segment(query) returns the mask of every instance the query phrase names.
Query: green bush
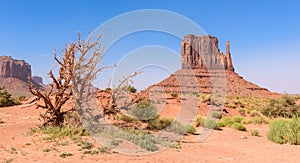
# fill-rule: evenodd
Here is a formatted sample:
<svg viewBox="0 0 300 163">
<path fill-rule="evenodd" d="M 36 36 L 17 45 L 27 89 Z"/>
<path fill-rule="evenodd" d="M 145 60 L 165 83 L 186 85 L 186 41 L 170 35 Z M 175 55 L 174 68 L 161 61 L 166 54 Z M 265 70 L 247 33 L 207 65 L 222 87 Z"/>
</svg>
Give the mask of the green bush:
<svg viewBox="0 0 300 163">
<path fill-rule="evenodd" d="M 187 131 L 186 132 L 186 127 L 182 125 L 179 121 L 175 120 L 175 122 L 174 120 L 172 124 L 167 127 L 166 126 L 166 131 L 172 132 L 180 135 L 184 135 Z"/>
<path fill-rule="evenodd" d="M 191 125 L 187 125 L 186 127 L 185 125 L 186 131 L 187 133 L 194 134 L 196 131 L 195 127 Z"/>
<path fill-rule="evenodd" d="M 125 91 L 132 93 L 136 93 L 137 89 L 134 87 L 130 85 L 128 86 L 126 86 L 122 89 Z"/>
<path fill-rule="evenodd" d="M 130 123 L 134 123 L 138 122 L 138 119 L 132 117 L 124 114 L 118 114 L 117 117 L 118 120 L 120 120 Z"/>
<path fill-rule="evenodd" d="M 194 121 L 196 127 L 203 126 L 204 124 L 205 118 L 201 117 L 203 116 L 198 115 Z"/>
<path fill-rule="evenodd" d="M 245 115 L 246 114 L 246 110 L 244 108 L 240 108 L 239 111 L 239 112 L 241 115 Z"/>
<path fill-rule="evenodd" d="M 293 120 L 290 120 L 288 124 L 289 130 L 288 139 L 291 144 L 300 145 L 300 118 L 298 118 L 295 116 L 291 119 Z"/>
<path fill-rule="evenodd" d="M 139 119 L 140 120 L 147 121 L 155 118 L 158 114 L 157 115 L 157 111 L 156 107 L 152 106 L 150 101 L 144 100 L 134 105 L 130 112 L 131 114 L 132 115 Z"/>
<path fill-rule="evenodd" d="M 212 112 L 212 116 L 213 118 L 220 119 L 222 117 L 222 113 L 220 112 Z"/>
<path fill-rule="evenodd" d="M 294 98 L 286 94 L 280 99 L 271 99 L 266 107 L 263 108 L 261 112 L 262 112 L 263 115 L 274 118 L 281 117 L 288 118 L 292 118 L 293 115 L 300 116 L 300 108 L 296 103 Z"/>
<path fill-rule="evenodd" d="M 289 143 L 296 145 L 300 145 L 300 118 L 297 118 L 295 115 L 291 120 L 279 119 L 277 119 L 271 122 L 270 125 L 270 129 L 268 133 L 267 134 L 268 139 L 276 143 L 282 144 Z"/>
<path fill-rule="evenodd" d="M 251 132 L 251 136 L 259 136 L 259 131 L 257 130 L 252 130 Z"/>
<path fill-rule="evenodd" d="M 12 95 L 10 93 L 9 94 L 5 88 L 0 86 L 0 107 L 5 107 L 9 106 L 18 105 L 19 103 L 20 102 L 11 98 Z"/>
<path fill-rule="evenodd" d="M 206 119 L 204 122 L 204 127 L 210 129 L 216 129 L 216 127 L 217 123 L 215 119 Z"/>
<path fill-rule="evenodd" d="M 280 144 L 284 144 L 288 142 L 288 124 L 286 120 L 280 119 L 279 119 L 272 121 L 270 124 L 270 129 L 268 133 L 267 134 L 268 139 L 276 143 Z"/>
<path fill-rule="evenodd" d="M 223 122 L 224 124 L 224 125 L 229 127 L 233 125 L 234 123 L 234 121 L 230 118 L 226 116 L 223 116 L 221 120 L 218 122 Z"/>
<path fill-rule="evenodd" d="M 242 116 L 235 116 L 234 118 L 233 116 L 233 121 L 237 123 L 240 123 L 244 120 L 246 119 Z"/>
<path fill-rule="evenodd" d="M 223 121 L 218 121 L 216 127 L 216 129 L 221 129 L 219 128 L 225 127 L 225 125 Z"/>
<path fill-rule="evenodd" d="M 210 104 L 211 102 L 211 97 L 213 97 L 209 94 L 201 94 L 200 97 L 200 101 L 204 103 Z"/>
<path fill-rule="evenodd" d="M 148 121 L 147 125 L 147 129 L 152 130 L 160 130 L 164 129 L 168 126 L 171 125 L 174 120 L 171 118 L 160 118 L 158 115 L 157 117 L 153 119 Z"/>
<path fill-rule="evenodd" d="M 52 139 L 58 138 L 62 138 L 66 137 L 75 138 L 82 136 L 88 136 L 89 134 L 85 129 L 80 127 L 74 128 L 69 126 L 63 127 L 50 126 L 46 126 L 40 129 L 42 130 L 39 130 L 43 133 L 48 134 L 50 135 Z M 38 132 L 36 131 L 34 131 L 34 132 Z M 33 132 L 33 128 L 32 130 Z"/>
<path fill-rule="evenodd" d="M 236 121 L 233 125 L 234 128 L 240 131 L 246 131 L 246 127 L 242 124 L 240 123 L 236 123 Z"/>
<path fill-rule="evenodd" d="M 252 124 L 268 124 L 269 122 L 267 118 L 263 116 L 259 116 L 251 118 Z"/>
</svg>

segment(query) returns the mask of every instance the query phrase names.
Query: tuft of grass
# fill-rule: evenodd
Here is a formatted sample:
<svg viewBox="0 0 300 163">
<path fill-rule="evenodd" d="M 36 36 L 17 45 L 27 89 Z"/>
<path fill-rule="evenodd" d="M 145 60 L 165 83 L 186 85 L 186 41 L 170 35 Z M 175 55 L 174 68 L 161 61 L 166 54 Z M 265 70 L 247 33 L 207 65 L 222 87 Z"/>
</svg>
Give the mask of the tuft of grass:
<svg viewBox="0 0 300 163">
<path fill-rule="evenodd" d="M 258 117 L 253 117 L 251 118 L 252 124 L 268 124 L 269 123 L 268 119 L 264 116 L 256 116 Z"/>
<path fill-rule="evenodd" d="M 230 118 L 226 116 L 223 116 L 221 120 L 218 122 L 223 122 L 225 126 L 231 127 L 233 125 L 234 121 Z"/>
<path fill-rule="evenodd" d="M 242 116 L 235 116 L 234 118 L 233 116 L 233 121 L 237 123 L 240 123 L 244 120 L 246 119 Z"/>
<path fill-rule="evenodd" d="M 203 126 L 204 124 L 205 118 L 199 115 L 198 115 L 194 121 L 196 127 Z"/>
<path fill-rule="evenodd" d="M 200 101 L 204 103 L 210 104 L 211 102 L 212 96 L 209 94 L 201 94 L 200 97 Z"/>
<path fill-rule="evenodd" d="M 204 127 L 210 129 L 216 129 L 217 123 L 215 119 L 206 119 L 204 123 Z"/>
<path fill-rule="evenodd" d="M 259 131 L 257 130 L 252 130 L 251 132 L 251 136 L 260 136 Z"/>
<path fill-rule="evenodd" d="M 44 134 L 49 134 L 52 139 L 59 138 L 66 138 L 64 137 L 77 138 L 83 136 L 88 136 L 89 134 L 85 129 L 80 127 L 78 128 L 69 127 L 69 126 L 64 127 L 46 126 L 42 128 L 41 127 L 41 132 L 46 133 Z"/>
<path fill-rule="evenodd" d="M 93 146 L 93 144 L 87 141 L 83 141 L 81 145 L 81 148 L 84 149 L 91 149 Z"/>
<path fill-rule="evenodd" d="M 181 124 L 180 122 L 175 120 L 174 122 L 173 120 L 173 124 L 172 122 L 167 128 L 166 126 L 166 131 L 172 132 L 177 134 L 182 135 L 186 134 L 187 130 L 186 132 L 186 127 Z"/>
<path fill-rule="evenodd" d="M 225 127 L 225 125 L 223 121 L 218 121 L 216 125 L 216 128 L 219 129 L 223 127 Z"/>
<path fill-rule="evenodd" d="M 169 126 L 171 125 L 174 120 L 171 118 L 164 118 L 166 117 L 160 118 L 158 115 L 157 117 L 153 119 L 148 121 L 147 125 L 147 129 L 152 130 L 160 130 L 164 129 Z"/>
<path fill-rule="evenodd" d="M 59 156 L 63 158 L 70 157 L 68 156 L 73 156 L 73 154 L 71 153 L 65 152 L 59 155 Z"/>
<path fill-rule="evenodd" d="M 195 127 L 191 125 L 186 125 L 188 126 L 185 126 L 187 133 L 194 134 L 196 131 Z"/>
<path fill-rule="evenodd" d="M 154 105 L 152 105 L 150 101 L 146 100 L 144 100 L 134 105 L 132 109 L 130 110 L 130 114 L 132 115 L 138 119 L 144 121 L 148 121 L 153 119 L 157 117 L 158 116 L 157 109 Z"/>
<path fill-rule="evenodd" d="M 118 114 L 117 117 L 118 120 L 120 120 L 130 123 L 137 123 L 138 121 L 139 120 L 135 118 L 127 115 L 122 114 Z"/>
<path fill-rule="evenodd" d="M 215 112 L 217 111 L 213 112 L 212 113 L 212 117 L 218 119 L 220 119 L 222 117 L 222 113 L 220 112 Z"/>
<path fill-rule="evenodd" d="M 236 121 L 233 125 L 234 128 L 240 131 L 246 131 L 246 127 L 242 124 L 240 123 L 236 123 Z"/>
</svg>

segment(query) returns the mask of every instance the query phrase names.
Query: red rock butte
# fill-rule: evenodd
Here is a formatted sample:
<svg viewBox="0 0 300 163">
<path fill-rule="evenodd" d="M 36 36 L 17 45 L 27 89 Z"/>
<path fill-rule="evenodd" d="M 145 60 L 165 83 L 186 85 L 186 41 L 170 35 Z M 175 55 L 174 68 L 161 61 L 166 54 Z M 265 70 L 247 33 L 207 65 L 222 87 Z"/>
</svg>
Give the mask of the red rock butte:
<svg viewBox="0 0 300 163">
<path fill-rule="evenodd" d="M 218 43 L 218 38 L 209 35 L 197 36 L 191 34 L 184 36 L 181 46 L 182 68 L 162 81 L 149 87 L 148 89 L 159 88 L 154 90 L 163 92 L 190 93 L 197 92 L 205 94 L 211 94 L 220 90 L 225 91 L 227 96 L 274 96 L 279 94 L 268 91 L 266 88 L 263 88 L 244 79 L 240 75 L 236 73 L 233 64 L 230 51 L 230 45 L 229 41 L 226 41 L 226 52 L 225 54 L 219 50 Z"/>
</svg>

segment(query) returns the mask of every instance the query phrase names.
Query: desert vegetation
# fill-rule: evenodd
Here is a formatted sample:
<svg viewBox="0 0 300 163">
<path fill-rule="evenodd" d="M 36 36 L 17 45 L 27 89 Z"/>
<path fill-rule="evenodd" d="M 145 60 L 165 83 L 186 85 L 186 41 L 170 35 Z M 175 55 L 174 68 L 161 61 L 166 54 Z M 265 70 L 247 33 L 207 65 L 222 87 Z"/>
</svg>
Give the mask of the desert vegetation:
<svg viewBox="0 0 300 163">
<path fill-rule="evenodd" d="M 20 103 L 17 99 L 13 99 L 11 94 L 3 87 L 0 86 L 0 107 L 4 107 L 16 105 L 20 104 Z"/>
</svg>

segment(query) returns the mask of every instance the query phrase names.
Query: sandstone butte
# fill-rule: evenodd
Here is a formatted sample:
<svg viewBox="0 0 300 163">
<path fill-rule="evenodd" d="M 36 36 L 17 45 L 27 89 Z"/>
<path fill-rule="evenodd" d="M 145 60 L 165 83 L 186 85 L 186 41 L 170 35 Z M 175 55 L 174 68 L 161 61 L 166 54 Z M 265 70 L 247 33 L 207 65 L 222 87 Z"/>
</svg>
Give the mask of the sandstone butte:
<svg viewBox="0 0 300 163">
<path fill-rule="evenodd" d="M 28 75 L 31 75 L 31 65 L 23 60 L 18 60 L 14 59 L 10 56 L 0 56 L 0 85 L 1 87 L 5 87 L 12 95 L 16 97 L 21 96 L 27 96 L 27 97 L 31 96 L 31 95 L 28 89 L 27 79 Z M 33 83 L 38 87 L 42 86 L 36 82 Z"/>
<path fill-rule="evenodd" d="M 230 42 L 226 40 L 226 53 L 221 52 L 218 46 L 218 38 L 209 35 L 197 36 L 190 34 L 183 38 L 181 46 L 182 68 L 178 70 L 162 81 L 147 88 L 155 90 L 158 87 L 157 91 L 165 92 L 188 93 L 199 92 L 197 93 L 209 94 L 223 91 L 228 96 L 275 96 L 279 94 L 271 92 L 267 89 L 263 88 L 244 79 L 240 75 L 236 73 L 233 64 L 230 51 Z"/>
</svg>

